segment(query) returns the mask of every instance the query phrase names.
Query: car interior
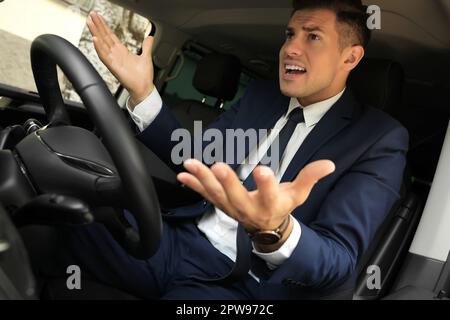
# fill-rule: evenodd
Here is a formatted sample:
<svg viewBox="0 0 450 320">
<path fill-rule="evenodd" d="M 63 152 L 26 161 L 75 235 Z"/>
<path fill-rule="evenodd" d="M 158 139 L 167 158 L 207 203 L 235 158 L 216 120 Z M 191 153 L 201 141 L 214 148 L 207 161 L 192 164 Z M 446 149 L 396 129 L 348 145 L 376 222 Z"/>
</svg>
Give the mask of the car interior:
<svg viewBox="0 0 450 320">
<path fill-rule="evenodd" d="M 107 225 L 117 241 L 135 257 L 146 257 L 153 253 L 159 237 L 160 213 L 199 199 L 198 195 L 177 184 L 174 172 L 151 152 L 138 143 L 130 142 L 133 138 L 128 112 L 123 108 L 128 93 L 121 86 L 112 96 L 96 72 L 78 50 L 61 39 L 47 35 L 35 40 L 31 48 L 31 63 L 38 92 L 30 92 L 0 82 L 0 97 L 3 101 L 0 108 L 0 298 L 13 299 L 141 299 L 129 293 L 88 279 L 82 293 L 68 290 L 63 279 L 41 279 L 34 272 L 34 265 L 47 258 L 53 245 L 52 230 L 61 225 L 81 225 L 99 221 Z M 426 262 L 412 263 L 410 248 L 426 207 L 441 162 L 449 123 L 450 109 L 446 96 L 450 88 L 449 72 L 450 68 L 450 1 L 400 0 L 363 1 L 365 5 L 378 5 L 381 9 L 381 29 L 372 31 L 372 38 L 364 59 L 352 73 L 347 85 L 363 103 L 380 109 L 392 116 L 407 128 L 410 135 L 410 144 L 401 197 L 378 230 L 367 252 L 360 258 L 357 268 L 358 279 L 352 291 L 331 295 L 328 299 L 444 299 L 450 291 L 450 263 L 443 261 L 430 272 Z M 247 85 L 255 79 L 278 79 L 278 52 L 283 42 L 285 28 L 291 12 L 292 0 L 249 0 L 214 2 L 203 0 L 179 1 L 110 0 L 149 19 L 156 25 L 155 44 L 153 59 L 155 67 L 155 86 L 182 126 L 192 132 L 196 120 L 205 127 L 212 122 L 243 94 Z M 59 66 L 73 84 L 84 103 L 62 100 L 54 65 Z M 132 208 L 140 230 L 138 234 L 117 215 L 117 208 L 124 208 L 132 202 L 137 204 Z M 371 276 L 368 266 L 379 265 L 383 275 L 381 285 L 375 289 L 366 286 Z M 133 166 L 125 166 L 124 156 L 132 154 L 137 159 Z M 123 199 L 123 190 L 135 190 L 136 199 Z M 49 123 L 53 124 L 44 131 L 37 130 Z M 112 133 L 110 127 L 120 128 Z M 443 193 L 450 196 L 450 188 Z M 146 179 L 141 172 L 149 174 Z"/>
</svg>

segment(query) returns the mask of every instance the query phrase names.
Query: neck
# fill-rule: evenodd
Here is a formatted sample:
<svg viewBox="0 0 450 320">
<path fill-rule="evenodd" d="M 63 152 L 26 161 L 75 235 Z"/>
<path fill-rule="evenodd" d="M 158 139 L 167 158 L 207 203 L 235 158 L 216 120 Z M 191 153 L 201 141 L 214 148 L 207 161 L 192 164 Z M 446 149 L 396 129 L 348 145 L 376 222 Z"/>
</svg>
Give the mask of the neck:
<svg viewBox="0 0 450 320">
<path fill-rule="evenodd" d="M 325 90 L 306 97 L 298 97 L 297 99 L 301 106 L 306 107 L 313 104 L 323 101 L 327 100 L 335 96 L 341 92 L 345 89 L 345 82 L 344 84 L 337 87 L 329 90 L 325 89 Z"/>
</svg>

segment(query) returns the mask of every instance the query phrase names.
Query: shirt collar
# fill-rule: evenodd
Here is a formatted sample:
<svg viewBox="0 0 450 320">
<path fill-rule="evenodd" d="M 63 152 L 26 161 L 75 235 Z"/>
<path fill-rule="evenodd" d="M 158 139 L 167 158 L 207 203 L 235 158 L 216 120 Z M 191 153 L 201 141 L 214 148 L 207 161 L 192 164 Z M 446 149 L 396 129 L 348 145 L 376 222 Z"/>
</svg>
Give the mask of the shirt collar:
<svg viewBox="0 0 450 320">
<path fill-rule="evenodd" d="M 306 107 L 301 106 L 297 98 L 294 97 L 290 99 L 290 102 L 288 110 L 287 115 L 294 109 L 298 107 L 303 108 L 304 117 L 305 121 L 305 125 L 308 127 L 316 125 L 326 113 L 341 97 L 346 89 L 344 88 L 341 92 L 334 96 L 326 100 L 321 101 L 310 105 Z"/>
</svg>

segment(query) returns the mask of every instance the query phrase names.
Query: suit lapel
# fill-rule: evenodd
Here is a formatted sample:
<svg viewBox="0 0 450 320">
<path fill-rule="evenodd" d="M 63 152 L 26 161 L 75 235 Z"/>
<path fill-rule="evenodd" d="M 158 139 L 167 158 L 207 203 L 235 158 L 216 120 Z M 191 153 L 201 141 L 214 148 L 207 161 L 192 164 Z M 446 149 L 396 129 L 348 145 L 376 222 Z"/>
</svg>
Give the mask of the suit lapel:
<svg viewBox="0 0 450 320">
<path fill-rule="evenodd" d="M 276 96 L 277 97 L 267 104 L 267 107 L 262 106 L 259 112 L 254 114 L 249 115 L 249 118 L 253 120 L 249 122 L 247 118 L 244 123 L 240 123 L 235 126 L 235 129 L 242 129 L 245 131 L 249 129 L 256 130 L 257 138 L 256 145 L 254 144 L 250 145 L 246 143 L 245 150 L 245 157 L 248 157 L 250 150 L 252 150 L 260 143 L 260 138 L 264 138 L 264 136 L 260 137 L 258 132 L 263 129 L 270 130 L 272 129 L 283 114 L 287 112 L 289 106 L 290 98 L 280 94 Z M 240 147 L 235 142 L 234 147 L 234 161 L 231 167 L 235 169 L 240 165 L 242 161 L 237 160 L 237 148 Z"/>
<path fill-rule="evenodd" d="M 255 117 L 256 122 L 252 127 L 258 130 L 265 129 L 269 130 L 273 128 L 278 120 L 279 120 L 281 116 L 287 112 L 289 106 L 290 98 L 285 96 L 280 95 L 275 99 L 273 103 L 270 104 L 270 108 L 264 111 L 260 114 Z"/>
<path fill-rule="evenodd" d="M 309 134 L 294 156 L 280 182 L 291 181 L 297 176 L 300 169 L 304 167 L 315 153 L 328 141 L 337 134 L 350 123 L 355 107 L 355 101 L 349 89 L 347 88 L 342 96 L 323 117 Z"/>
</svg>

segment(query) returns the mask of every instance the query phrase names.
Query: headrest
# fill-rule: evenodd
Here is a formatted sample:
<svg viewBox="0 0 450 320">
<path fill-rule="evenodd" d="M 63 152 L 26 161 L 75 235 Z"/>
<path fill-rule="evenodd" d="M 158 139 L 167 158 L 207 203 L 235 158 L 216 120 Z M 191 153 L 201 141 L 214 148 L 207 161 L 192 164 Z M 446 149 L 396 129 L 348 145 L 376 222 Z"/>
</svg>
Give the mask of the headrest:
<svg viewBox="0 0 450 320">
<path fill-rule="evenodd" d="M 238 89 L 241 70 L 240 60 L 236 57 L 232 55 L 219 54 L 216 53 L 207 55 L 198 63 L 193 82 L 193 86 L 200 92 L 205 95 L 211 96 L 223 100 L 232 100 L 234 97 Z"/>
<path fill-rule="evenodd" d="M 394 115 L 400 106 L 402 98 L 402 93 L 404 77 L 404 73 L 400 64 L 390 60 L 369 58 L 362 60 L 358 66 L 351 73 L 348 81 L 349 87 L 351 87 L 357 98 L 361 102 L 366 104 L 383 110 Z"/>
</svg>

